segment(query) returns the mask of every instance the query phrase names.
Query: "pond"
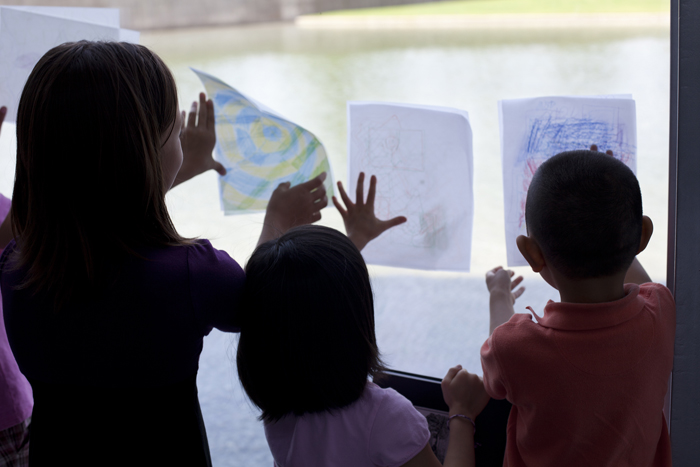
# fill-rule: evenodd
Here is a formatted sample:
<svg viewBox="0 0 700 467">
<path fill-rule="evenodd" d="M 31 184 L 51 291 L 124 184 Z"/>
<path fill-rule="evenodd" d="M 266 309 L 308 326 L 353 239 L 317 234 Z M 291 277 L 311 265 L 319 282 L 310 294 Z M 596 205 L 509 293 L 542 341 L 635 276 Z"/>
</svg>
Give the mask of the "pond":
<svg viewBox="0 0 700 467">
<path fill-rule="evenodd" d="M 666 256 L 669 101 L 669 29 L 484 30 L 480 31 L 450 30 L 303 30 L 287 23 L 238 27 L 167 31 L 142 34 L 142 43 L 156 50 L 170 66 L 178 83 L 182 109 L 187 109 L 202 87 L 189 66 L 212 74 L 315 133 L 324 144 L 331 160 L 335 177 L 347 184 L 346 100 L 375 100 L 455 107 L 469 111 L 474 138 L 475 208 L 471 273 L 426 272 L 370 266 L 376 299 L 377 342 L 390 368 L 442 377 L 449 366 L 459 363 L 480 375 L 479 348 L 488 335 L 488 297 L 484 281 L 484 272 L 506 261 L 497 103 L 498 99 L 558 95 L 632 94 L 637 104 L 638 142 L 638 171 L 646 213 L 655 221 L 655 232 L 648 248 L 639 258 L 654 280 L 665 282 Z M 205 341 L 198 381 L 214 466 L 271 465 L 272 461 L 256 411 L 243 395 L 234 369 L 235 338 L 215 331 Z M 219 208 L 216 174 L 210 172 L 178 187 L 167 196 L 171 213 L 180 234 L 207 238 L 243 265 L 254 248 L 262 221 L 262 214 L 223 216 Z M 548 299 L 558 299 L 555 291 L 524 267 L 515 271 L 525 276 L 526 293 L 516 302 L 516 311 L 524 312 L 526 305 L 540 311 Z M 0 140 L 0 192 L 12 191 L 14 127 L 7 125 Z M 321 223 L 342 230 L 342 219 L 333 209 L 326 209 Z"/>
</svg>

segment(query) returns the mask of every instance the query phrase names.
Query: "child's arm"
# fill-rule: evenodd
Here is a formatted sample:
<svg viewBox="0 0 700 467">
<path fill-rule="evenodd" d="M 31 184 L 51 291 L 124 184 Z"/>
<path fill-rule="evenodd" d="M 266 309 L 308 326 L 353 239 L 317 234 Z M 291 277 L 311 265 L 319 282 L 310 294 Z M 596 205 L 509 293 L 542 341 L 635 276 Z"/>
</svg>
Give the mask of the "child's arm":
<svg viewBox="0 0 700 467">
<path fill-rule="evenodd" d="M 335 196 L 331 199 L 343 218 L 348 238 L 361 250 L 372 240 L 390 228 L 406 222 L 407 218 L 400 216 L 385 221 L 379 220 L 375 215 L 374 206 L 377 178 L 373 175 L 370 179 L 370 184 L 366 201 L 364 197 L 364 173 L 361 172 L 358 178 L 355 203 L 352 202 L 346 193 L 341 182 L 337 183 L 340 195 L 345 205 L 345 209 Z"/>
<path fill-rule="evenodd" d="M 624 279 L 624 283 L 629 283 L 640 284 L 652 282 L 650 277 L 636 257 L 635 258 L 629 268 Z"/>
<path fill-rule="evenodd" d="M 514 313 L 513 305 L 516 299 L 523 294 L 525 287 L 514 290 L 523 280 L 523 276 L 519 276 L 515 279 L 511 281 L 514 273 L 499 266 L 486 273 L 486 284 L 490 294 L 489 308 L 490 314 L 490 322 L 489 335 L 492 334 L 495 328 L 508 321 Z"/>
<path fill-rule="evenodd" d="M 490 397 L 486 392 L 481 378 L 463 369 L 460 364 L 448 371 L 441 384 L 444 399 L 449 408 L 449 416 L 458 415 L 450 420 L 450 430 L 448 446 L 443 467 L 475 467 L 474 440 L 475 427 L 472 423 L 488 403 Z M 401 467 L 441 467 L 429 444 L 422 451 Z"/>
<path fill-rule="evenodd" d="M 192 104 L 186 124 L 185 121 L 185 111 L 182 112 L 182 128 L 172 130 L 181 132 L 181 143 L 183 155 L 183 163 L 173 183 L 173 187 L 209 170 L 213 169 L 221 175 L 226 175 L 226 170 L 223 165 L 213 159 L 212 153 L 216 143 L 214 108 L 212 100 L 207 100 L 204 93 L 199 94 L 199 107 L 196 101 Z"/>
<path fill-rule="evenodd" d="M 473 422 L 487 404 L 490 398 L 486 392 L 482 380 L 477 375 L 469 373 L 459 365 L 449 370 L 442 382 L 443 397 L 450 410 L 449 415 L 463 415 L 471 420 L 458 416 L 450 419 L 450 437 L 444 463 L 444 467 L 469 466 L 475 466 L 474 451 L 474 438 L 475 429 Z"/>
<path fill-rule="evenodd" d="M 290 188 L 290 182 L 281 183 L 273 192 L 267 207 L 262 231 L 258 241 L 258 245 L 277 238 L 293 227 L 312 223 L 321 219 L 320 210 L 328 205 L 328 201 L 323 183 L 327 176 L 325 171 L 313 179 Z"/>
</svg>

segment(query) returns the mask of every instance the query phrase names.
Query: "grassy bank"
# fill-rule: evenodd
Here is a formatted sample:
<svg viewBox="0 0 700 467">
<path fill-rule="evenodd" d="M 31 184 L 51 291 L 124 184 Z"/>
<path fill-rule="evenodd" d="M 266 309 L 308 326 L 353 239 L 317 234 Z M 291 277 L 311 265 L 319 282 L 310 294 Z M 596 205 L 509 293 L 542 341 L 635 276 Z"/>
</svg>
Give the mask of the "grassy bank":
<svg viewBox="0 0 700 467">
<path fill-rule="evenodd" d="M 621 13 L 644 12 L 657 13 L 668 12 L 670 8 L 668 0 L 464 0 L 460 1 L 442 1 L 427 3 L 397 6 L 337 11 L 324 13 L 323 15 L 344 16 L 413 16 L 436 15 L 470 15 L 493 14 L 508 14 L 591 13 Z"/>
</svg>

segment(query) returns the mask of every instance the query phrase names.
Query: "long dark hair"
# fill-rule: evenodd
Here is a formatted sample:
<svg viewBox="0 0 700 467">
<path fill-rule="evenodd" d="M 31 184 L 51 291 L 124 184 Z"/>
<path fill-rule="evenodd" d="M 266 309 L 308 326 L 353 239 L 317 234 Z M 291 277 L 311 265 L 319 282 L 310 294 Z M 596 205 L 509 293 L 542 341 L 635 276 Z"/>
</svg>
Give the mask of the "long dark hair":
<svg viewBox="0 0 700 467">
<path fill-rule="evenodd" d="M 361 396 L 369 376 L 373 376 L 383 369 L 375 339 L 373 297 L 367 269 L 361 254 L 347 237 L 334 229 L 318 226 L 305 226 L 292 229 L 279 239 L 265 243 L 257 248 L 247 264 L 241 312 L 241 330 L 237 353 L 237 364 L 240 381 L 251 401 L 262 410 L 261 419 L 268 423 L 290 414 L 300 415 L 331 410 L 349 405 Z"/>
<path fill-rule="evenodd" d="M 164 199 L 166 190 L 161 164 L 160 152 L 162 137 L 172 131 L 178 113 L 176 86 L 170 71 L 158 56 L 143 46 L 126 43 L 81 41 L 57 46 L 44 55 L 31 72 L 20 99 L 17 118 L 17 158 L 12 215 L 13 228 L 17 244 L 17 267 L 27 270 L 24 282 L 18 286 L 52 294 L 57 304 L 67 301 L 79 292 L 92 292 L 104 285 L 116 259 L 139 245 L 177 245 L 189 242 L 177 233 L 169 216 Z"/>
</svg>

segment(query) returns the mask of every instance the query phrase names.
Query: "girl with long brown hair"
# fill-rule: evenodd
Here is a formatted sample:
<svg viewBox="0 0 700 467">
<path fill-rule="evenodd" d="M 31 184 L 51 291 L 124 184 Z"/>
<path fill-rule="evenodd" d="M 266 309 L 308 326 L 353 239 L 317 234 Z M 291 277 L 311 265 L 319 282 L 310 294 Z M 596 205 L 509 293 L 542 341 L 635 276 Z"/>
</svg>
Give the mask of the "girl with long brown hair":
<svg viewBox="0 0 700 467">
<path fill-rule="evenodd" d="M 60 45 L 44 55 L 30 75 L 20 100 L 17 119 L 17 164 L 11 217 L 14 237 L 0 258 L 0 279 L 8 338 L 20 368 L 32 386 L 35 401 L 31 424 L 30 465 L 210 465 L 208 444 L 197 397 L 196 378 L 203 338 L 214 327 L 226 331 L 237 331 L 237 304 L 245 275 L 237 263 L 224 252 L 214 249 L 207 240 L 185 239 L 176 232 L 166 207 L 164 196 L 171 186 L 213 165 L 210 152 L 193 167 L 186 153 L 184 165 L 180 132 L 183 127 L 173 76 L 158 56 L 145 47 L 134 44 L 85 41 Z M 327 202 L 322 176 L 295 187 L 281 184 L 271 197 L 260 241 L 276 237 L 293 226 L 318 220 Z M 211 104 L 200 101 L 200 121 L 214 123 Z"/>
</svg>

